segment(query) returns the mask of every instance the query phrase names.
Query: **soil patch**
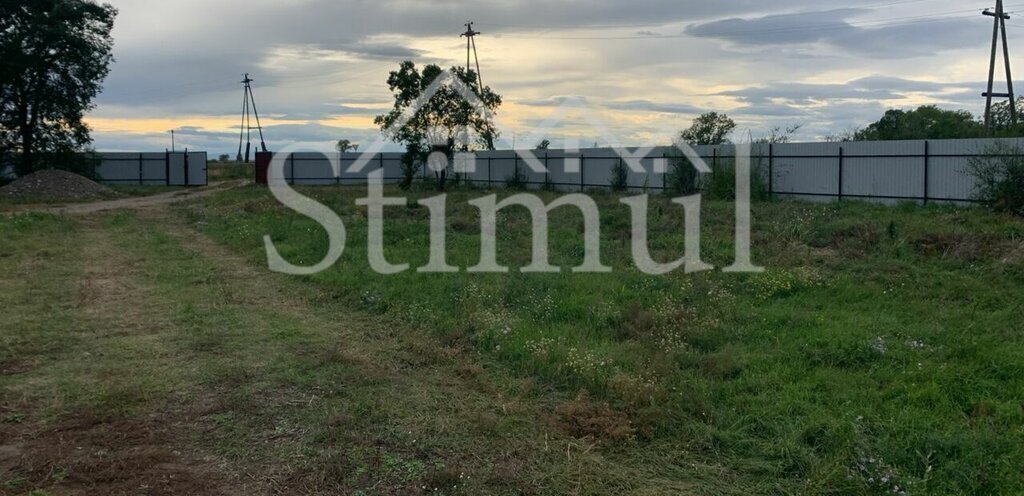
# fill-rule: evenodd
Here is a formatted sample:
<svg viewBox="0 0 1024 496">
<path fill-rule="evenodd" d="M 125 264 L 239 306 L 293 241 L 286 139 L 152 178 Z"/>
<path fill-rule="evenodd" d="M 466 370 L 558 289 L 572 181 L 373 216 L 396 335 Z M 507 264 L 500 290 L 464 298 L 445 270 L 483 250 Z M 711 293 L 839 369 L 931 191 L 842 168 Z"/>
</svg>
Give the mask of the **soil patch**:
<svg viewBox="0 0 1024 496">
<path fill-rule="evenodd" d="M 58 200 L 62 201 L 112 198 L 119 197 L 118 193 L 107 187 L 84 177 L 70 172 L 55 170 L 42 170 L 20 178 L 0 189 L 0 197 L 21 200 Z"/>
</svg>

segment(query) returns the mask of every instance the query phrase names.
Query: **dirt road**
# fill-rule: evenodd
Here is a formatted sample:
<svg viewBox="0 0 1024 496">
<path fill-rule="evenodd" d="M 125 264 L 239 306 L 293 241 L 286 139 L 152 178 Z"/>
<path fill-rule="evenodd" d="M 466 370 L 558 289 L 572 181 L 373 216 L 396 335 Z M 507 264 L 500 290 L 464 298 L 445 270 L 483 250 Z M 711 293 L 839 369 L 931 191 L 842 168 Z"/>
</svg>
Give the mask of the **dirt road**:
<svg viewBox="0 0 1024 496">
<path fill-rule="evenodd" d="M 50 213 L 60 215 L 83 215 L 123 209 L 135 209 L 168 205 L 192 199 L 200 198 L 214 194 L 219 191 L 244 185 L 247 181 L 223 181 L 213 183 L 205 187 L 175 191 L 147 196 L 96 202 L 54 205 L 19 205 L 6 212 L 1 212 L 6 214 L 31 212 Z"/>
</svg>

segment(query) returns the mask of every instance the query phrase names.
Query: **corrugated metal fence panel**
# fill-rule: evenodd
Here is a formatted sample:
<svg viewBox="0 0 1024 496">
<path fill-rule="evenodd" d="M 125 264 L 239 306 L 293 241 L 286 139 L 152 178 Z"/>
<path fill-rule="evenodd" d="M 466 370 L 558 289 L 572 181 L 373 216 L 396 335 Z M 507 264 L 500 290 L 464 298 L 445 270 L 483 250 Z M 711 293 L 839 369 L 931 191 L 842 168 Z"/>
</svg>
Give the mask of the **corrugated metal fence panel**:
<svg viewBox="0 0 1024 496">
<path fill-rule="evenodd" d="M 121 152 L 101 152 L 93 155 L 98 161 L 96 172 L 101 182 L 117 184 L 164 185 L 186 185 L 186 174 L 188 178 L 187 185 L 194 186 L 206 185 L 208 181 L 207 170 L 208 157 L 206 152 L 188 152 L 188 172 L 185 171 L 186 152 L 125 153 Z"/>
<path fill-rule="evenodd" d="M 1024 148 L 1023 138 L 1002 140 L 936 140 L 926 141 L 755 144 L 751 146 L 751 164 L 755 177 L 768 178 L 771 163 L 771 187 L 775 194 L 827 201 L 841 197 L 888 200 L 969 200 L 974 189 L 974 182 L 967 170 L 970 161 L 989 150 L 996 141 Z M 538 164 L 548 166 L 548 174 L 530 167 L 529 162 L 511 150 L 477 152 L 473 170 L 464 175 L 464 179 L 480 185 L 503 186 L 518 175 L 532 187 L 539 187 L 547 182 L 563 191 L 610 187 L 614 169 L 621 159 L 615 149 L 559 150 L 532 150 Z M 340 179 L 334 174 L 327 158 L 320 154 L 298 153 L 293 156 L 296 164 L 295 180 L 298 184 L 365 183 L 366 172 L 384 167 L 387 182 L 396 182 L 402 178 L 401 161 L 403 153 L 387 153 L 370 157 L 362 173 L 353 174 L 346 170 L 362 156 L 356 152 L 339 156 L 342 171 Z M 650 150 L 640 162 L 643 171 L 629 170 L 627 177 L 629 188 L 636 191 L 664 188 L 667 175 L 656 169 L 656 164 L 664 160 L 666 170 L 686 162 L 683 152 L 674 147 L 659 147 Z M 709 167 L 718 167 L 721 174 L 731 171 L 734 161 L 735 146 L 693 146 Z M 432 177 L 433 173 L 420 164 L 418 176 Z M 144 169 L 149 167 L 149 157 L 143 157 Z M 288 179 L 293 179 L 288 166 L 285 172 Z"/>
<path fill-rule="evenodd" d="M 186 185 L 186 157 L 184 153 L 172 153 L 167 155 L 167 168 L 166 170 L 169 174 L 169 185 L 180 186 Z"/>
<path fill-rule="evenodd" d="M 905 199 L 920 198 L 924 196 L 925 159 L 924 141 L 894 141 L 892 142 L 854 142 L 841 144 L 844 156 L 843 171 L 843 194 L 848 196 L 875 197 L 883 197 L 891 199 Z"/>
<path fill-rule="evenodd" d="M 189 186 L 203 186 L 208 184 L 207 167 L 208 159 L 207 152 L 188 152 L 189 162 Z"/>
<path fill-rule="evenodd" d="M 823 195 L 839 195 L 839 143 L 820 143 L 790 144 L 774 145 L 774 192 L 782 194 Z"/>
<path fill-rule="evenodd" d="M 165 185 L 167 182 L 167 153 L 155 152 L 153 153 L 142 153 L 142 185 Z"/>
<path fill-rule="evenodd" d="M 968 170 L 972 160 L 979 160 L 977 157 L 993 151 L 993 147 L 999 143 L 1012 147 L 1024 147 L 1024 138 L 1008 139 L 929 140 L 930 163 L 928 187 L 930 198 L 954 200 L 971 200 L 975 190 L 975 181 Z"/>
<path fill-rule="evenodd" d="M 96 169 L 96 174 L 105 182 L 117 184 L 123 184 L 140 183 L 140 167 L 142 154 L 136 153 L 106 153 L 97 155 L 99 163 Z M 164 160 L 161 154 L 161 166 L 163 166 Z M 162 177 L 163 170 L 160 171 Z"/>
</svg>

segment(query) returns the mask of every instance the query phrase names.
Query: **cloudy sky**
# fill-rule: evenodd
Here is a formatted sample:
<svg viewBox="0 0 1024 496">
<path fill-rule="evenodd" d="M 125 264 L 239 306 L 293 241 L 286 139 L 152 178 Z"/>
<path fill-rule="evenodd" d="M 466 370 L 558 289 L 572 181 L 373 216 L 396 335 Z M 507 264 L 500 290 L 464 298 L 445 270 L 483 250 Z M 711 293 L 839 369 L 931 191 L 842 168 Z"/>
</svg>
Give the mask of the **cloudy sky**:
<svg viewBox="0 0 1024 496">
<path fill-rule="evenodd" d="M 464 21 L 474 20 L 484 82 L 505 97 L 498 124 L 508 144 L 531 145 L 541 134 L 558 144 L 566 140 L 607 145 L 610 138 L 588 125 L 596 116 L 622 144 L 665 143 L 699 113 L 712 110 L 728 113 L 755 138 L 775 126 L 801 125 L 797 139 L 812 140 L 866 125 L 891 107 L 905 108 L 929 103 L 981 113 L 991 37 L 991 18 L 980 15 L 989 2 L 972 0 L 759 1 L 747 0 L 354 0 L 107 0 L 120 10 L 114 35 L 116 63 L 89 118 L 98 150 L 161 150 L 170 146 L 169 129 L 177 129 L 178 146 L 234 155 L 238 147 L 243 73 L 250 72 L 270 148 L 298 141 L 325 141 L 346 138 L 365 145 L 379 138 L 371 120 L 391 106 L 386 77 L 403 60 L 444 65 L 465 65 Z M 1011 49 L 1024 50 L 1024 22 L 1013 18 L 1008 26 Z M 538 126 L 567 105 L 556 128 L 538 132 Z M 1024 0 L 1008 0 L 1007 11 L 1024 13 Z"/>
</svg>

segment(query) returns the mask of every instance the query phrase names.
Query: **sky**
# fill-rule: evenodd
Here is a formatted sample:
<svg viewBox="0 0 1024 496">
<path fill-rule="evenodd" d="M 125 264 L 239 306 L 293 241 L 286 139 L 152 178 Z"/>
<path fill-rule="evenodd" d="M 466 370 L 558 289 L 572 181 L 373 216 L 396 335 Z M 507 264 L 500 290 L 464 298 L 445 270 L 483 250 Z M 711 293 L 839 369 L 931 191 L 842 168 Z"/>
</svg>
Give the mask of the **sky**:
<svg viewBox="0 0 1024 496">
<path fill-rule="evenodd" d="M 386 77 L 404 60 L 447 67 L 466 64 L 465 21 L 473 20 L 483 82 L 505 98 L 496 120 L 503 139 L 498 148 L 529 147 L 545 137 L 555 146 L 576 143 L 587 146 L 667 144 L 699 114 L 709 111 L 726 112 L 739 126 L 734 139 L 763 136 L 775 127 L 800 126 L 793 139 L 811 142 L 868 125 L 890 108 L 911 108 L 925 104 L 983 112 L 993 20 L 980 14 L 991 2 L 974 0 L 757 1 L 749 0 L 292 0 L 106 0 L 120 10 L 114 30 L 116 60 L 88 118 L 97 151 L 156 151 L 171 147 L 170 130 L 175 129 L 176 147 L 235 155 L 239 145 L 244 73 L 250 73 L 267 143 L 272 150 L 291 144 L 348 139 L 365 147 L 382 138 L 372 119 L 393 105 Z M 1010 50 L 1024 50 L 1024 21 L 1008 20 Z M 1007 0 L 1006 11 L 1024 13 L 1024 0 Z M 596 130 L 595 120 L 609 131 Z"/>
</svg>

